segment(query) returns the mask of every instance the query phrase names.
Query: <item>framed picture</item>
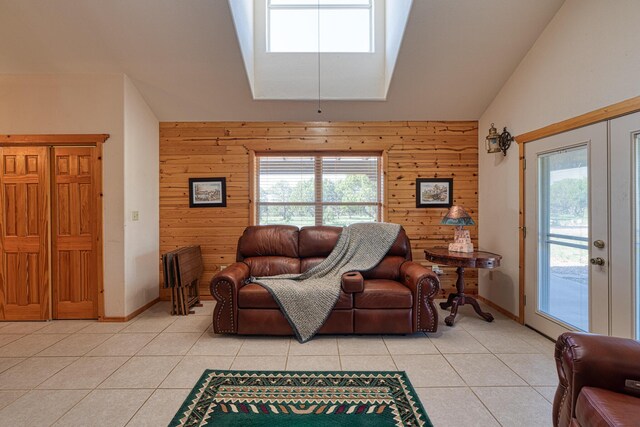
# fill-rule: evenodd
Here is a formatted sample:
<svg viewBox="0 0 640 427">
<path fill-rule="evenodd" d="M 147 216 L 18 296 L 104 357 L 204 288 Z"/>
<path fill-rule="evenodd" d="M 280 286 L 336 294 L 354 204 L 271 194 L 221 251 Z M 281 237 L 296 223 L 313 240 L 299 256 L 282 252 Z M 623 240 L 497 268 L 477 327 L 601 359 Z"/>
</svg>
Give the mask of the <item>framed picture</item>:
<svg viewBox="0 0 640 427">
<path fill-rule="evenodd" d="M 425 207 L 430 208 L 448 208 L 452 206 L 453 200 L 453 179 L 449 178 L 418 178 L 416 181 L 416 207 L 421 208 Z"/>
<path fill-rule="evenodd" d="M 189 205 L 191 208 L 196 207 L 226 207 L 226 178 L 223 177 L 219 178 L 189 178 Z"/>
</svg>

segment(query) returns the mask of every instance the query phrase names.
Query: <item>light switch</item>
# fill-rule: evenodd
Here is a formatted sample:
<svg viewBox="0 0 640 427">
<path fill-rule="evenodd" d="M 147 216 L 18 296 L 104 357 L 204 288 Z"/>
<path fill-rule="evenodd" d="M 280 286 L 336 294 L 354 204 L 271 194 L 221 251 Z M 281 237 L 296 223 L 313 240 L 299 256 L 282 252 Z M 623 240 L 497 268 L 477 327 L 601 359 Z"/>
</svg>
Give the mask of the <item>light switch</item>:
<svg viewBox="0 0 640 427">
<path fill-rule="evenodd" d="M 139 221 L 139 211 L 132 211 L 132 221 Z"/>
</svg>

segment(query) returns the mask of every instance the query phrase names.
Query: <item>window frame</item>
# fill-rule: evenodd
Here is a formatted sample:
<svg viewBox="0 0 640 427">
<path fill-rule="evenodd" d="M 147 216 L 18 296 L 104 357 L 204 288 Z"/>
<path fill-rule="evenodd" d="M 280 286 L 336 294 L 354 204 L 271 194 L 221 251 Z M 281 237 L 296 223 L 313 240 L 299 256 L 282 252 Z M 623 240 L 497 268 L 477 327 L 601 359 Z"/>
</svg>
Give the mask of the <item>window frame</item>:
<svg viewBox="0 0 640 427">
<path fill-rule="evenodd" d="M 375 36 L 374 25 L 375 21 L 374 6 L 375 0 L 368 0 L 369 4 L 359 4 L 355 3 L 349 4 L 324 4 L 320 3 L 316 4 L 272 4 L 272 0 L 266 0 L 266 14 L 265 37 L 266 43 L 265 50 L 267 54 L 274 53 L 274 54 L 301 53 L 315 53 L 330 54 L 337 53 L 341 54 L 350 53 L 363 54 L 375 52 Z M 342 10 L 369 10 L 369 49 L 366 51 L 358 51 L 354 52 L 346 51 L 324 51 L 317 49 L 309 51 L 274 51 L 271 47 L 271 11 L 274 10 Z M 317 44 L 321 44 L 320 39 Z"/>
<path fill-rule="evenodd" d="M 260 206 L 311 206 L 315 208 L 314 226 L 323 226 L 324 206 L 373 206 L 377 208 L 376 222 L 383 222 L 385 215 L 384 209 L 385 205 L 385 183 L 384 165 L 385 157 L 382 151 L 345 152 L 337 151 L 324 151 L 320 152 L 298 151 L 270 152 L 255 152 L 252 170 L 253 176 L 251 180 L 253 188 L 252 195 L 253 204 L 252 215 L 252 225 L 266 225 L 260 223 Z M 378 162 L 377 167 L 377 202 L 351 202 L 347 203 L 337 202 L 322 202 L 323 187 L 322 159 L 329 157 L 376 157 Z M 261 157 L 310 157 L 314 159 L 314 202 L 260 202 L 260 161 Z"/>
</svg>

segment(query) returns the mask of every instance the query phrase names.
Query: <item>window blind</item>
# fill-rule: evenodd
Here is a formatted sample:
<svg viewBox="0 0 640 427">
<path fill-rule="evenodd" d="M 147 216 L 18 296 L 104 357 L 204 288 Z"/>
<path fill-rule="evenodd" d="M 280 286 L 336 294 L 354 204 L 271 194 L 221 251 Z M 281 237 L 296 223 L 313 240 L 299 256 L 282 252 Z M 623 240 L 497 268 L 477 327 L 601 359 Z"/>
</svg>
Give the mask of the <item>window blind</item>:
<svg viewBox="0 0 640 427">
<path fill-rule="evenodd" d="M 278 156 L 257 154 L 256 158 L 257 170 L 256 218 L 258 224 L 289 224 L 301 226 L 310 225 L 328 225 L 343 226 L 357 222 L 381 221 L 382 192 L 380 156 L 328 155 L 300 156 Z"/>
</svg>

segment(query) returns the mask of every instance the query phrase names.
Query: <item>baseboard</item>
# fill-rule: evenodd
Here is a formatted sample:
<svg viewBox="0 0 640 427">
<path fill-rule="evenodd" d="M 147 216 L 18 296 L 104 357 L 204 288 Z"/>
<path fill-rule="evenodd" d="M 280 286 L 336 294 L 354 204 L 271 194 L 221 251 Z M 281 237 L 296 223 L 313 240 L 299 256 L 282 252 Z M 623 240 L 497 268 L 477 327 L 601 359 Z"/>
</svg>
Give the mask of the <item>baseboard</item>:
<svg viewBox="0 0 640 427">
<path fill-rule="evenodd" d="M 201 301 L 212 301 L 215 299 L 210 295 L 201 295 L 200 298 Z M 171 301 L 171 299 L 170 295 L 164 295 L 159 298 L 162 301 Z"/>
<path fill-rule="evenodd" d="M 160 301 L 160 298 L 158 297 L 146 304 L 136 310 L 128 315 L 123 317 L 104 317 L 97 320 L 103 322 L 126 322 L 134 318 L 155 304 Z"/>
<path fill-rule="evenodd" d="M 498 305 L 487 299 L 479 295 L 476 295 L 475 298 L 481 301 L 493 309 L 499 312 L 509 318 L 519 323 L 520 323 L 520 321 L 519 317 Z"/>
</svg>

